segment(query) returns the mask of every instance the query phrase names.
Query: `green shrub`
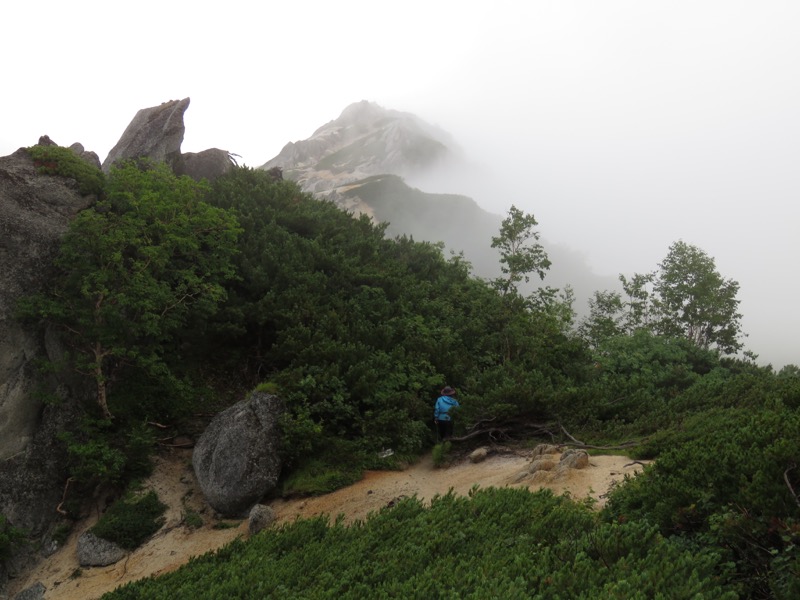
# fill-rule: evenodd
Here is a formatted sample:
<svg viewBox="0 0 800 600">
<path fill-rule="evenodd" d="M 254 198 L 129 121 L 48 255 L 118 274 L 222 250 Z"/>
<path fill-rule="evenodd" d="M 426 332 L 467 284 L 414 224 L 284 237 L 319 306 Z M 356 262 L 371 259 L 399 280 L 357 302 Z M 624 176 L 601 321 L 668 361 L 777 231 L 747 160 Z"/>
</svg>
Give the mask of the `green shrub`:
<svg viewBox="0 0 800 600">
<path fill-rule="evenodd" d="M 452 448 L 452 444 L 449 440 L 435 445 L 432 451 L 432 459 L 435 467 L 440 467 L 444 465 Z"/>
<path fill-rule="evenodd" d="M 60 546 L 64 544 L 72 531 L 73 527 L 71 523 L 62 523 L 57 526 L 54 530 L 51 537 L 54 542 Z"/>
<path fill-rule="evenodd" d="M 711 548 L 717 548 L 736 565 L 737 577 L 746 584 L 748 597 L 769 597 L 769 589 L 786 584 L 798 570 L 798 554 L 795 549 L 800 543 L 800 535 L 796 491 L 800 486 L 800 475 L 796 467 L 800 462 L 800 413 L 777 402 L 769 402 L 756 411 L 748 408 L 733 408 L 710 410 L 687 420 L 684 429 L 656 440 L 659 459 L 640 475 L 611 492 L 604 514 L 610 520 L 641 520 L 656 524 L 665 535 L 674 535 Z"/>
<path fill-rule="evenodd" d="M 199 529 L 203 524 L 203 520 L 201 516 L 195 511 L 188 511 L 184 517 L 184 521 L 185 525 L 191 529 Z"/>
<path fill-rule="evenodd" d="M 112 505 L 90 531 L 99 537 L 115 543 L 121 547 L 130 550 L 135 549 L 160 528 L 164 521 L 163 514 L 167 507 L 159 499 L 154 490 L 140 496 L 129 494 Z"/>
<path fill-rule="evenodd" d="M 11 556 L 15 548 L 19 546 L 23 541 L 25 536 L 23 531 L 10 525 L 4 515 L 0 514 L 0 565 Z"/>
<path fill-rule="evenodd" d="M 35 165 L 40 173 L 51 175 L 57 175 L 70 178 L 76 181 L 80 192 L 85 195 L 94 194 L 98 196 L 102 194 L 105 183 L 105 177 L 102 171 L 81 158 L 68 148 L 51 145 L 38 145 L 27 148 L 27 151 L 33 160 Z"/>
<path fill-rule="evenodd" d="M 128 426 L 103 419 L 94 419 L 86 417 L 81 423 L 76 431 L 65 431 L 58 437 L 67 444 L 70 475 L 81 484 L 106 484 L 117 485 L 134 478 L 142 478 L 150 474 L 152 467 L 151 457 L 155 441 L 154 435 L 146 424 L 139 422 Z"/>
<path fill-rule="evenodd" d="M 80 425 L 77 431 L 65 431 L 59 435 L 59 439 L 66 442 L 69 459 L 69 468 L 71 477 L 82 483 L 103 483 L 116 484 L 121 482 L 123 476 L 126 460 L 122 450 L 113 446 L 114 440 L 112 422 L 105 420 L 98 420 L 86 418 Z"/>
<path fill-rule="evenodd" d="M 363 475 L 363 470 L 357 462 L 350 463 L 337 461 L 333 464 L 324 458 L 315 458 L 306 460 L 295 468 L 283 483 L 283 496 L 306 495 L 317 495 L 326 494 L 359 481 Z"/>
<path fill-rule="evenodd" d="M 254 391 L 259 392 L 275 395 L 279 394 L 280 389 L 278 384 L 272 381 L 266 381 L 258 384 Z"/>
</svg>

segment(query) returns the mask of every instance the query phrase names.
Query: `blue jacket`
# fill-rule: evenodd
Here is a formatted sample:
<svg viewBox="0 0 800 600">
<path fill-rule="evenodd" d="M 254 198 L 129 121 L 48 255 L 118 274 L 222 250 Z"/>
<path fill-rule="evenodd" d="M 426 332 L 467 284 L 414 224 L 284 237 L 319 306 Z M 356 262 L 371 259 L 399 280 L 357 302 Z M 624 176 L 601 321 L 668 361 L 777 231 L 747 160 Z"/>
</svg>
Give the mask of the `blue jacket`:
<svg viewBox="0 0 800 600">
<path fill-rule="evenodd" d="M 438 398 L 435 404 L 434 415 L 434 419 L 448 421 L 452 419 L 448 412 L 451 408 L 460 406 L 458 401 L 454 398 L 450 396 L 445 396 L 443 395 Z"/>
</svg>

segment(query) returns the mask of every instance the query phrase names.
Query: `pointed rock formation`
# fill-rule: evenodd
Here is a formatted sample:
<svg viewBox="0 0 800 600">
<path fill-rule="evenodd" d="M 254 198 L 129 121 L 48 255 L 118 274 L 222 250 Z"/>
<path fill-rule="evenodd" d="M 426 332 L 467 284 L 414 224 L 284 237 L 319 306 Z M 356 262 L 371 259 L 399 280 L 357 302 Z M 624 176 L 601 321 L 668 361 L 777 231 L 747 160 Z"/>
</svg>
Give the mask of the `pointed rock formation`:
<svg viewBox="0 0 800 600">
<path fill-rule="evenodd" d="M 124 132 L 118 143 L 112 149 L 102 165 L 103 171 L 107 173 L 116 161 L 146 157 L 158 162 L 165 162 L 172 168 L 180 156 L 180 151 L 185 132 L 183 116 L 190 102 L 188 97 L 182 100 L 174 100 L 165 102 L 158 106 L 139 110 Z"/>
</svg>

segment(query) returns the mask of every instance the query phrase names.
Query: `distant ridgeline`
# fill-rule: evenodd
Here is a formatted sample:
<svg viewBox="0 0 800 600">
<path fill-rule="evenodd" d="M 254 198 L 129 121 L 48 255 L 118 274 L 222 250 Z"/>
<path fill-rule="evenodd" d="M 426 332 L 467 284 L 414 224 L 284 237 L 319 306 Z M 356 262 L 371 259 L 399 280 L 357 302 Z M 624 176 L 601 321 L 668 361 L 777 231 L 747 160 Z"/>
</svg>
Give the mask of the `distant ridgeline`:
<svg viewBox="0 0 800 600">
<path fill-rule="evenodd" d="M 450 172 L 467 171 L 469 167 L 452 137 L 437 127 L 428 124 L 412 114 L 383 108 L 374 103 L 363 101 L 348 106 L 338 118 L 320 127 L 306 140 L 288 143 L 278 155 L 263 165 L 262 169 L 281 168 L 285 177 L 298 183 L 302 189 L 356 214 L 367 214 L 378 222 L 389 223 L 387 234 L 391 236 L 406 234 L 419 241 L 444 242 L 446 252 L 463 252 L 477 276 L 492 278 L 499 274 L 499 255 L 491 246 L 491 237 L 497 234 L 503 216 L 486 212 L 470 197 L 457 194 L 428 193 L 410 186 L 406 182 Z M 543 243 L 553 263 L 543 284 L 562 289 L 569 284 L 576 293 L 575 311 L 580 315 L 585 314 L 587 301 L 594 290 L 619 288 L 616 279 L 593 274 L 581 253 L 547 241 L 547 224 L 543 224 Z M 530 290 L 542 283 L 537 279 L 523 288 Z"/>
</svg>

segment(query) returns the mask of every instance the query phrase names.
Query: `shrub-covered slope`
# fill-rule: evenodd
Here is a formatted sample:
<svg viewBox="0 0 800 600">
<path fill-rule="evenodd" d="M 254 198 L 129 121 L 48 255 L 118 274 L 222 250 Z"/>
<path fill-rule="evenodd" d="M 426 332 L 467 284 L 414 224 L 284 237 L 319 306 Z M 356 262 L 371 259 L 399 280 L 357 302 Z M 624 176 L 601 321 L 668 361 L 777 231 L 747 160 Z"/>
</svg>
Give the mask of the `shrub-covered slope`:
<svg viewBox="0 0 800 600">
<path fill-rule="evenodd" d="M 721 568 L 717 554 L 664 538 L 646 523 L 598 524 L 587 507 L 544 491 L 533 494 L 526 490 L 492 489 L 475 492 L 469 499 L 448 494 L 434 499 L 429 509 L 412 498 L 369 518 L 362 524 L 349 527 L 320 518 L 300 521 L 279 530 L 263 533 L 246 542 L 236 542 L 211 555 L 207 555 L 164 577 L 130 584 L 105 596 L 109 599 L 200 597 L 209 599 L 256 598 L 540 598 L 736 598 L 730 587 L 713 576 Z"/>
<path fill-rule="evenodd" d="M 467 501 L 445 498 L 429 510 L 411 503 L 352 530 L 318 521 L 267 534 L 251 543 L 282 567 L 278 571 L 289 598 L 354 594 L 365 589 L 404 595 L 412 585 L 435 594 L 484 597 L 489 580 L 505 597 L 722 597 L 793 598 L 800 591 L 800 378 L 796 366 L 775 373 L 680 334 L 682 298 L 714 300 L 691 289 L 692 272 L 678 273 L 675 285 L 688 295 L 676 299 L 677 304 L 646 319 L 620 320 L 615 311 L 637 314 L 638 296 L 596 312 L 590 339 L 569 326 L 569 305 L 550 296 L 524 297 L 512 284 L 525 248 L 516 242 L 506 248 L 524 249 L 504 263 L 509 280 L 495 284 L 473 278 L 460 256 L 445 259 L 439 245 L 387 237 L 385 228 L 320 201 L 262 171 L 237 169 L 206 187 L 151 166 L 128 165 L 110 174 L 96 207 L 78 217 L 58 262 L 63 274 L 53 282 L 53 293 L 28 305 L 28 314 L 62 327 L 78 353 L 69 366 L 89 375 L 107 404 L 87 407 L 87 424 L 64 438 L 73 459 L 74 490 L 119 483 L 146 470 L 146 452 L 154 441 L 145 423 L 170 423 L 177 428 L 191 415 L 240 399 L 241 392 L 260 385 L 285 397 L 290 409 L 282 425 L 287 474 L 304 481 L 296 490 L 323 491 L 349 482 L 374 463 L 378 450 L 393 448 L 397 457 L 412 458 L 433 444 L 432 401 L 444 384 L 456 386 L 463 404 L 456 418 L 458 435 L 475 426 L 469 439 L 508 443 L 533 431 L 561 443 L 627 444 L 637 456 L 656 458 L 656 466 L 615 491 L 608 508 L 597 518 L 584 507 L 540 496 L 531 499 L 494 491 Z M 195 579 L 235 596 L 247 585 L 277 590 L 261 560 L 249 554 L 251 545 L 236 544 L 216 558 L 205 558 L 166 585 L 192 586 Z M 397 546 L 413 540 L 421 558 L 402 555 L 391 577 L 385 570 L 393 546 L 369 533 L 384 525 L 397 530 Z M 658 574 L 668 574 L 671 585 L 686 585 L 685 595 L 669 596 Z M 300 555 L 321 575 L 317 581 L 296 565 Z M 443 564 L 464 576 L 448 580 Z"/>
</svg>

